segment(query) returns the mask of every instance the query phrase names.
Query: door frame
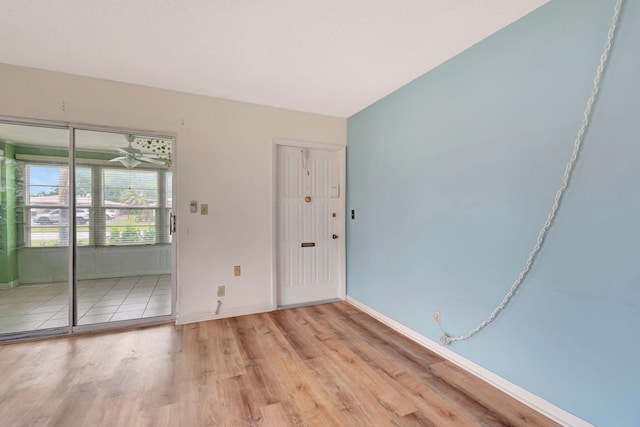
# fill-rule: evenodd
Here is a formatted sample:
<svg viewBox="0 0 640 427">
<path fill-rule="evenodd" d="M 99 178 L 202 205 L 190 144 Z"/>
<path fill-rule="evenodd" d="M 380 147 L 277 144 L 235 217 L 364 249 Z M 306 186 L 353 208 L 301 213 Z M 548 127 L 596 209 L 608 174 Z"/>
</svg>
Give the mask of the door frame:
<svg viewBox="0 0 640 427">
<path fill-rule="evenodd" d="M 113 330 L 121 328 L 147 326 L 176 320 L 178 309 L 178 244 L 177 233 L 174 229 L 171 240 L 171 253 L 172 261 L 171 282 L 172 286 L 171 301 L 171 314 L 158 316 L 92 324 L 71 326 L 71 333 L 80 333 Z M 170 212 L 176 214 L 178 201 L 177 192 L 177 134 L 173 132 L 165 132 L 154 130 L 146 130 L 139 128 L 126 128 L 86 124 L 70 122 L 68 126 L 70 130 L 70 139 L 73 144 L 73 164 L 75 165 L 75 131 L 80 130 L 113 133 L 124 133 L 141 134 L 146 136 L 172 139 L 172 163 L 171 167 L 172 179 L 172 200 Z M 73 292 L 70 291 L 70 304 L 76 296 L 75 288 L 77 281 L 75 264 L 77 259 L 75 253 L 76 249 L 75 232 L 75 219 L 72 223 L 72 229 L 70 239 L 74 238 L 73 245 L 70 245 L 73 255 L 69 261 L 70 275 L 70 286 L 73 286 Z M 69 182 L 75 195 L 75 179 Z M 76 313 L 72 313 L 72 319 L 74 323 L 78 321 Z M 168 226 L 172 227 L 174 223 L 170 217 Z M 75 212 L 75 198 L 73 198 L 74 207 L 72 212 Z M 73 304 L 75 310 L 76 304 Z M 75 175 L 75 167 L 73 169 Z"/>
<path fill-rule="evenodd" d="M 278 310 L 278 227 L 277 184 L 278 170 L 277 151 L 279 146 L 285 146 L 299 148 L 314 149 L 338 152 L 340 193 L 339 200 L 339 211 L 342 216 L 342 220 L 339 223 L 338 235 L 340 236 L 338 243 L 338 297 L 342 300 L 346 300 L 346 193 L 346 146 L 342 145 L 295 140 L 280 138 L 272 138 L 272 145 L 272 257 L 271 303 L 272 310 Z"/>
</svg>

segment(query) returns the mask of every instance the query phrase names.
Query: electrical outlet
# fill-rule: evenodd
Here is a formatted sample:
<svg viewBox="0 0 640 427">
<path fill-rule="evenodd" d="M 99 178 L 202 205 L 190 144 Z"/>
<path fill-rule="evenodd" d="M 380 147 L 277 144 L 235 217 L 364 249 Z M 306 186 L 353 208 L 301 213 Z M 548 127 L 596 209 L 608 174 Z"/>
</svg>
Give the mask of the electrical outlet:
<svg viewBox="0 0 640 427">
<path fill-rule="evenodd" d="M 238 264 L 237 266 L 234 266 L 234 276 L 240 276 L 241 274 L 241 268 Z"/>
<path fill-rule="evenodd" d="M 223 285 L 219 285 L 217 289 L 217 296 L 220 297 L 224 297 L 225 295 L 225 286 Z"/>
<path fill-rule="evenodd" d="M 440 323 L 440 313 L 438 310 L 434 310 L 433 313 L 433 320 L 436 325 L 439 325 Z"/>
</svg>

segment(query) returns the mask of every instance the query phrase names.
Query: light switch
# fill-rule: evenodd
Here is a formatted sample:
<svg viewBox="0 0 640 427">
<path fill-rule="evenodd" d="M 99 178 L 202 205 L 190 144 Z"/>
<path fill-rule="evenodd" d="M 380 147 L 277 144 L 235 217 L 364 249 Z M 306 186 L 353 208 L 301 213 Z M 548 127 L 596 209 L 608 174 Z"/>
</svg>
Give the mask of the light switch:
<svg viewBox="0 0 640 427">
<path fill-rule="evenodd" d="M 208 215 L 208 204 L 203 204 L 205 203 L 201 204 L 201 215 Z"/>
<path fill-rule="evenodd" d="M 240 276 L 241 274 L 241 268 L 238 264 L 237 266 L 234 266 L 234 276 Z"/>
</svg>

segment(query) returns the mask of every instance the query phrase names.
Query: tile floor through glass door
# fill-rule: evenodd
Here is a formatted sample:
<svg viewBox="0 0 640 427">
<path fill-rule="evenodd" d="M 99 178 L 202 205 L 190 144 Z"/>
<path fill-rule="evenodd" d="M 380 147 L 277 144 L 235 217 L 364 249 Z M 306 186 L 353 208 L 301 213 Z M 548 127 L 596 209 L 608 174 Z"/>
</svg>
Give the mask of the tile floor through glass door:
<svg viewBox="0 0 640 427">
<path fill-rule="evenodd" d="M 171 314 L 171 275 L 146 275 L 104 279 L 82 280 L 77 283 L 78 324 L 81 325 L 151 317 Z M 68 325 L 68 282 L 55 282 L 40 284 L 24 284 L 11 289 L 0 289 L 0 334 L 58 327 Z"/>
</svg>

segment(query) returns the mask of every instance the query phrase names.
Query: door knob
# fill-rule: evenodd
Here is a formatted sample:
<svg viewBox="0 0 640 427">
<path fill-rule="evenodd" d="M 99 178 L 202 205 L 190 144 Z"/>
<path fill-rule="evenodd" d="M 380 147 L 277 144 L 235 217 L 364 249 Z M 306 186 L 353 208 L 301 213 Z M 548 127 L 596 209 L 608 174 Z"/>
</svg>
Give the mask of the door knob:
<svg viewBox="0 0 640 427">
<path fill-rule="evenodd" d="M 332 239 L 338 239 L 338 235 L 337 234 L 333 234 L 332 237 Z"/>
</svg>

